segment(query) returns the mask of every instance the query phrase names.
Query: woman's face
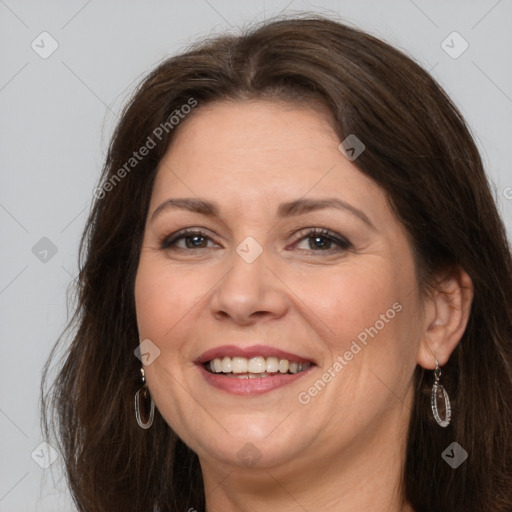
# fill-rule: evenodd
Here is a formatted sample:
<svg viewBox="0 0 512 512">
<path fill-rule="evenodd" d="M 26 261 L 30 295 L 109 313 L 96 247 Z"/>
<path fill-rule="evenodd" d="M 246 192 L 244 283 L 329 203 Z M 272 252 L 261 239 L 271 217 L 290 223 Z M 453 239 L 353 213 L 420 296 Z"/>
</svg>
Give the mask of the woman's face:
<svg viewBox="0 0 512 512">
<path fill-rule="evenodd" d="M 248 101 L 202 106 L 182 124 L 159 167 L 150 204 L 135 288 L 138 327 L 141 340 L 150 340 L 144 368 L 154 402 L 169 425 L 199 455 L 202 465 L 219 465 L 298 468 L 324 465 L 328 459 L 348 462 L 352 456 L 402 438 L 407 427 L 412 395 L 412 377 L 421 336 L 422 310 L 411 249 L 404 230 L 388 206 L 384 192 L 338 149 L 340 142 L 321 110 L 276 102 Z M 290 373 L 299 362 L 305 363 L 302 372 Z M 206 369 L 211 359 L 215 374 Z"/>
</svg>

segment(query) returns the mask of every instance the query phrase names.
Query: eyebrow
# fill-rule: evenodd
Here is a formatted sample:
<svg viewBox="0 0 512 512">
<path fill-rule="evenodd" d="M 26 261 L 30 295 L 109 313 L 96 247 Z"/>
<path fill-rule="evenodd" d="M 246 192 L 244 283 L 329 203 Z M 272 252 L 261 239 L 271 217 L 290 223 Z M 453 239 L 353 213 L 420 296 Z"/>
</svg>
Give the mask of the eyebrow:
<svg viewBox="0 0 512 512">
<path fill-rule="evenodd" d="M 374 230 L 376 228 L 365 213 L 352 205 L 340 199 L 336 198 L 310 199 L 303 198 L 280 204 L 277 211 L 278 218 L 286 218 L 305 214 L 317 210 L 329 208 L 333 208 L 345 210 L 361 220 Z M 205 200 L 193 198 L 170 198 L 159 205 L 153 212 L 150 220 L 151 222 L 160 214 L 170 209 L 183 209 L 210 217 L 220 217 L 220 209 L 217 203 Z"/>
</svg>

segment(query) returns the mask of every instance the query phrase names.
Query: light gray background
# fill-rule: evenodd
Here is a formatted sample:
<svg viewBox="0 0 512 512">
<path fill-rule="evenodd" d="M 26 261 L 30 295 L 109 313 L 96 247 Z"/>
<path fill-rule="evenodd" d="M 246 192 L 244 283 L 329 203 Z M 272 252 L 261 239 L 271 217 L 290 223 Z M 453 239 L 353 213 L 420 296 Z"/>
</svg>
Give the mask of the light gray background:
<svg viewBox="0 0 512 512">
<path fill-rule="evenodd" d="M 199 37 L 224 30 L 236 31 L 241 24 L 264 19 L 281 11 L 292 12 L 310 11 L 339 16 L 405 50 L 433 74 L 459 106 L 472 129 L 488 169 L 509 234 L 512 230 L 512 183 L 510 148 L 512 137 L 512 0 L 435 1 L 419 0 L 360 0 L 309 2 L 296 0 L 260 1 L 210 0 L 172 1 L 44 1 L 0 0 L 0 167 L 1 171 L 0 220 L 2 231 L 2 263 L 0 269 L 1 358 L 0 389 L 0 512 L 73 511 L 58 460 L 48 469 L 42 469 L 30 456 L 43 440 L 40 432 L 38 406 L 41 368 L 67 319 L 66 289 L 77 271 L 78 241 L 83 228 L 105 154 L 105 148 L 122 105 L 138 80 L 162 59 Z M 446 53 L 440 44 L 455 30 L 468 42 L 469 48 L 456 60 Z M 42 237 L 48 237 L 59 251 L 44 263 L 32 253 L 32 248 Z M 59 48 L 45 60 L 31 48 L 32 41 L 49 49 L 49 40 L 42 44 L 39 35 L 45 30 L 58 42 Z"/>
</svg>

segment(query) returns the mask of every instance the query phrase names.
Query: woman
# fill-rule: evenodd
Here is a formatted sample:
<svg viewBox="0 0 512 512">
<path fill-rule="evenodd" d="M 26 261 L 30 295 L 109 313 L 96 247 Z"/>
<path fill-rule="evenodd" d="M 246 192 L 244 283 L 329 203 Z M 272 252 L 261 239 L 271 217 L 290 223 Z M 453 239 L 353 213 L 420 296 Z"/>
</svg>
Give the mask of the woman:
<svg viewBox="0 0 512 512">
<path fill-rule="evenodd" d="M 83 238 L 74 337 L 56 382 L 42 403 L 47 435 L 52 411 L 57 412 L 58 430 L 72 493 L 80 511 L 291 510 L 380 511 L 512 511 L 512 276 L 511 253 L 477 150 L 460 113 L 431 77 L 404 54 L 358 30 L 318 16 L 271 21 L 242 36 L 222 36 L 200 43 L 183 54 L 166 60 L 143 81 L 125 110 L 112 139 L 100 187 Z"/>
</svg>

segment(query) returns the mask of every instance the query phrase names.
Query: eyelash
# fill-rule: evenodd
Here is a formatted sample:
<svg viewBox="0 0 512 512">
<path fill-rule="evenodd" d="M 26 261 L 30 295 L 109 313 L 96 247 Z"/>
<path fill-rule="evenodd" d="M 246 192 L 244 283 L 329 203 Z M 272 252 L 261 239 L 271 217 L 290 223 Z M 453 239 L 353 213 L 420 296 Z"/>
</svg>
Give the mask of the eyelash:
<svg viewBox="0 0 512 512">
<path fill-rule="evenodd" d="M 333 252 L 337 252 L 345 251 L 351 248 L 352 244 L 344 238 L 337 235 L 331 231 L 324 228 L 305 228 L 298 233 L 301 237 L 293 244 L 296 244 L 308 238 L 319 237 L 324 238 L 338 246 L 338 250 Z M 172 235 L 163 237 L 160 241 L 160 248 L 163 250 L 193 250 L 193 248 L 182 248 L 174 247 L 178 240 L 199 236 L 203 238 L 211 240 L 211 237 L 203 231 L 199 229 L 186 229 L 184 230 Z M 321 250 L 308 249 L 309 252 L 320 252 L 331 253 L 333 249 Z M 207 249 L 207 247 L 198 247 L 195 250 Z"/>
</svg>

